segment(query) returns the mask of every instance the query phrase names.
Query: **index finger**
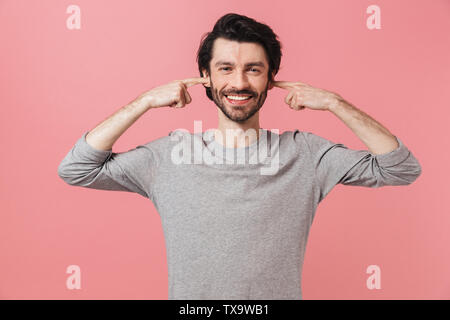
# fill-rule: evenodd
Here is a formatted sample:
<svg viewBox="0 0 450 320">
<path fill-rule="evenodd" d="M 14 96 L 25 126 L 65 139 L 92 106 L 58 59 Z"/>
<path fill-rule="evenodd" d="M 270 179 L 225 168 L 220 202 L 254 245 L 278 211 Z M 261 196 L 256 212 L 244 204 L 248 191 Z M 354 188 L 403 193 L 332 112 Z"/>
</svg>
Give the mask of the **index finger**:
<svg viewBox="0 0 450 320">
<path fill-rule="evenodd" d="M 302 82 L 298 82 L 282 81 L 276 81 L 274 82 L 274 86 L 275 86 L 286 89 L 298 86 L 298 85 L 303 86 L 308 86 L 308 84 Z"/>
<path fill-rule="evenodd" d="M 198 84 L 204 83 L 203 84 L 209 83 L 209 79 L 208 78 L 200 77 L 196 77 L 194 78 L 190 78 L 182 80 L 183 83 L 188 87 Z"/>
<path fill-rule="evenodd" d="M 294 84 L 293 82 L 285 81 L 274 81 L 273 85 L 281 88 L 288 88 L 293 86 Z"/>
</svg>

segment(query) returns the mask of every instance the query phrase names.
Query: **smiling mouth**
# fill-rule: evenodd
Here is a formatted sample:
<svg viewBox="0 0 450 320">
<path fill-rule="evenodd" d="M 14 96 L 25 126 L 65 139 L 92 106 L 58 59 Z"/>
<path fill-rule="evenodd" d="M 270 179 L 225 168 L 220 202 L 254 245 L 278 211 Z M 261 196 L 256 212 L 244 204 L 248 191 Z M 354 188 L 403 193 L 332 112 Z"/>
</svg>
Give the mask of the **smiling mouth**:
<svg viewBox="0 0 450 320">
<path fill-rule="evenodd" d="M 242 95 L 224 95 L 226 99 L 230 104 L 237 105 L 243 105 L 249 102 L 252 98 L 252 96 Z"/>
</svg>

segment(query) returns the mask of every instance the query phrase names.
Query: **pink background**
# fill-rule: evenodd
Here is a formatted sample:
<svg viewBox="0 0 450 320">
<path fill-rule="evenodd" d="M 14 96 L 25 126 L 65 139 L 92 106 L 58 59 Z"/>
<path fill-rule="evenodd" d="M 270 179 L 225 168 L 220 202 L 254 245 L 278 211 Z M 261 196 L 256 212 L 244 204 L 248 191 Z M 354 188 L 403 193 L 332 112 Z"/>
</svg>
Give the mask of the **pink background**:
<svg viewBox="0 0 450 320">
<path fill-rule="evenodd" d="M 0 299 L 167 299 L 167 271 L 165 245 L 160 219 L 152 203 L 137 194 L 86 189 L 67 185 L 57 175 L 57 166 L 80 136 L 145 91 L 173 80 L 199 76 L 195 57 L 202 34 L 211 30 L 216 20 L 228 12 L 243 14 L 270 25 L 283 43 L 283 58 L 277 80 L 300 81 L 336 92 L 372 116 L 401 138 L 422 164 L 423 173 L 413 185 L 375 189 L 338 185 L 319 206 L 310 234 L 303 272 L 303 299 L 450 299 L 450 215 L 448 127 L 450 91 L 450 1 L 361 1 L 137 1 L 4 1 L 0 3 L 0 122 L 2 154 L 0 169 Z M 114 152 L 121 152 L 162 136 L 177 128 L 193 129 L 193 120 L 203 120 L 203 130 L 217 126 L 217 112 L 214 104 L 208 100 L 202 86 L 193 86 L 189 91 L 194 101 L 184 109 L 159 108 L 143 115 L 114 145 Z M 261 112 L 261 126 L 269 129 L 310 131 L 353 148 L 368 149 L 341 121 L 330 113 L 308 110 L 296 112 L 284 103 L 285 91 L 276 87 L 271 91 Z M 66 289 L 66 267 L 77 264 L 81 269 L 81 290 Z M 381 7 L 381 30 L 368 30 L 366 8 L 373 3 Z M 68 30 L 66 9 L 71 3 L 81 7 L 81 30 Z M 368 290 L 366 268 L 373 264 L 381 267 L 381 290 Z"/>
</svg>

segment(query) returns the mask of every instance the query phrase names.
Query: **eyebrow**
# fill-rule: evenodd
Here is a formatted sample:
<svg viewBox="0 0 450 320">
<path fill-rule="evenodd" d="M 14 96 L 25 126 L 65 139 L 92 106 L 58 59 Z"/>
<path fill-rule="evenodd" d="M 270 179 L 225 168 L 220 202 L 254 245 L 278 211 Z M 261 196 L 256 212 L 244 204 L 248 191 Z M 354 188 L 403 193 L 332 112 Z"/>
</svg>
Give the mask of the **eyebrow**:
<svg viewBox="0 0 450 320">
<path fill-rule="evenodd" d="M 264 63 L 260 61 L 256 61 L 258 62 L 254 62 L 246 63 L 245 66 L 246 67 L 254 66 L 265 67 Z M 227 65 L 234 66 L 235 64 L 231 62 L 227 61 L 219 60 L 213 65 L 216 66 L 216 67 L 220 65 Z"/>
</svg>

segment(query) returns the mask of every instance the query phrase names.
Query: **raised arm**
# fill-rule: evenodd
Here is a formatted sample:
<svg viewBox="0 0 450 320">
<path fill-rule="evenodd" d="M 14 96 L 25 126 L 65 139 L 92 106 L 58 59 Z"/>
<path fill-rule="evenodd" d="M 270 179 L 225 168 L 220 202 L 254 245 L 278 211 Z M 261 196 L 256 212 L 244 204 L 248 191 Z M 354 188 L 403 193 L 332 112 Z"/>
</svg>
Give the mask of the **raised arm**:
<svg viewBox="0 0 450 320">
<path fill-rule="evenodd" d="M 274 86 L 289 90 L 285 102 L 295 111 L 307 109 L 325 111 L 330 111 L 346 124 L 370 150 L 353 150 L 340 143 L 336 143 L 309 132 L 295 132 L 294 136 L 297 142 L 303 140 L 297 136 L 303 136 L 305 142 L 308 146 L 312 164 L 315 168 L 316 185 L 320 188 L 319 203 L 337 183 L 348 185 L 371 187 L 379 187 L 389 185 L 406 185 L 415 181 L 422 171 L 421 166 L 418 161 L 398 137 L 389 132 L 389 130 L 367 114 L 353 106 L 336 93 L 319 88 L 314 87 L 302 82 L 275 81 Z"/>
<path fill-rule="evenodd" d="M 389 152 L 381 154 L 374 154 L 367 150 L 356 150 L 347 148 L 344 144 L 334 142 L 310 132 L 300 132 L 310 151 L 310 158 L 315 170 L 316 182 L 320 192 L 319 203 L 329 193 L 336 184 L 350 185 L 374 188 L 385 186 L 393 186 L 408 185 L 415 181 L 421 174 L 421 165 L 415 157 L 399 138 L 394 136 L 398 144 L 397 148 Z M 300 141 L 300 138 L 295 139 Z"/>
<path fill-rule="evenodd" d="M 156 161 L 155 156 L 150 146 L 140 146 L 123 153 L 112 153 L 112 147 L 116 140 L 144 113 L 150 108 L 149 104 L 137 99 L 116 112 L 92 130 L 84 133 L 68 153 L 58 167 L 58 174 L 67 184 L 95 189 L 135 192 L 145 197 L 150 198 L 149 186 Z"/>
<path fill-rule="evenodd" d="M 67 184 L 97 189 L 135 192 L 147 198 L 152 198 L 151 187 L 158 164 L 158 149 L 159 141 L 153 141 L 122 153 L 112 153 L 112 147 L 116 140 L 141 116 L 150 109 L 166 106 L 181 108 L 192 101 L 187 91 L 187 87 L 208 81 L 206 78 L 190 78 L 183 80 L 177 80 L 150 90 L 144 93 L 129 104 L 123 107 L 90 131 L 84 133 L 68 153 L 58 167 L 58 174 Z"/>
</svg>

